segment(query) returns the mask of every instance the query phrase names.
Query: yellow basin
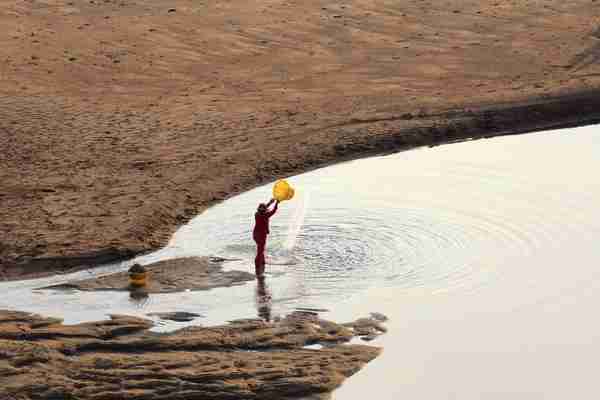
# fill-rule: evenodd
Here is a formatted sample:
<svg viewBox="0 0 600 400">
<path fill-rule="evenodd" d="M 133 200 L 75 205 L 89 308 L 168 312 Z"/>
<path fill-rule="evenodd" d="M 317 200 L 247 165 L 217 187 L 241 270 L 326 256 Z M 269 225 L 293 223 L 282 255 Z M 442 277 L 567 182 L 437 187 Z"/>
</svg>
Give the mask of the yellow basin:
<svg viewBox="0 0 600 400">
<path fill-rule="evenodd" d="M 145 272 L 143 273 L 130 273 L 129 275 L 129 279 L 130 285 L 135 286 L 145 286 L 147 282 L 147 273 Z"/>
<path fill-rule="evenodd" d="M 283 180 L 278 180 L 275 184 L 273 188 L 273 198 L 281 202 L 282 201 L 290 200 L 294 197 L 295 191 L 287 181 Z"/>
</svg>

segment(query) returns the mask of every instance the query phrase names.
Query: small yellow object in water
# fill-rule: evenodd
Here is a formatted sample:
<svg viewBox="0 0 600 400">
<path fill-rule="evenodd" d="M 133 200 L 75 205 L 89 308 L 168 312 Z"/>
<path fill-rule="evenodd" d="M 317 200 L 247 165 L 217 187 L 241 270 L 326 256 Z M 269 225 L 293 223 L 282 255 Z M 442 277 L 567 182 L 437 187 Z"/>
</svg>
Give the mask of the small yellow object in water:
<svg viewBox="0 0 600 400">
<path fill-rule="evenodd" d="M 273 188 L 273 198 L 279 201 L 283 201 L 290 200 L 294 197 L 295 191 L 287 181 L 283 180 L 278 180 L 275 184 Z"/>
<path fill-rule="evenodd" d="M 129 271 L 129 282 L 131 286 L 137 287 L 141 287 L 146 285 L 147 281 L 147 272 L 145 268 L 138 264 L 135 264 Z"/>
<path fill-rule="evenodd" d="M 147 273 L 130 273 L 129 276 L 130 285 L 135 286 L 145 286 L 146 284 L 147 277 Z"/>
</svg>

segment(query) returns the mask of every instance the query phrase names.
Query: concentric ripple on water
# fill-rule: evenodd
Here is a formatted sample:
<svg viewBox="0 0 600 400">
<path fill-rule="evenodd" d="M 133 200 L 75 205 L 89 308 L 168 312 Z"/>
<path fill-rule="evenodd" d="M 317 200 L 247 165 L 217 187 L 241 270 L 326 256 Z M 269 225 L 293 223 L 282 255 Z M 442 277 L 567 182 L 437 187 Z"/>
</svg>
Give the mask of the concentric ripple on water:
<svg viewBox="0 0 600 400">
<path fill-rule="evenodd" d="M 589 209 L 598 202 L 598 181 L 588 179 L 581 183 L 572 176 L 579 168 L 600 170 L 598 136 L 586 130 L 576 136 L 566 133 L 550 133 L 456 144 L 345 163 L 291 178 L 298 194 L 293 201 L 283 203 L 272 222 L 268 251 L 268 285 L 272 295 L 274 313 L 286 312 L 298 306 L 330 308 L 371 288 L 395 288 L 398 296 L 419 294 L 426 296 L 456 291 L 476 293 L 505 279 L 520 279 L 537 284 L 530 274 L 520 269 L 562 241 L 577 236 L 590 239 L 599 231 L 598 217 L 590 218 Z M 172 309 L 198 311 L 215 321 L 255 313 L 254 284 L 230 290 L 152 296 L 145 305 L 132 304 L 123 293 L 110 297 L 103 293 L 31 292 L 23 287 L 39 287 L 44 282 L 23 284 L 3 284 L 6 293 L 0 306 L 18 308 L 64 316 L 75 321 L 117 311 L 141 314 Z M 227 268 L 253 270 L 254 245 L 251 236 L 255 205 L 270 198 L 270 185 L 238 196 L 210 209 L 179 230 L 167 248 L 138 260 L 145 263 L 168 257 L 215 255 L 240 259 L 227 264 Z M 564 166 L 552 160 L 566 151 L 578 152 L 582 155 Z M 99 272 L 126 268 L 131 262 L 109 266 Z M 293 248 L 284 248 L 294 242 Z"/>
</svg>

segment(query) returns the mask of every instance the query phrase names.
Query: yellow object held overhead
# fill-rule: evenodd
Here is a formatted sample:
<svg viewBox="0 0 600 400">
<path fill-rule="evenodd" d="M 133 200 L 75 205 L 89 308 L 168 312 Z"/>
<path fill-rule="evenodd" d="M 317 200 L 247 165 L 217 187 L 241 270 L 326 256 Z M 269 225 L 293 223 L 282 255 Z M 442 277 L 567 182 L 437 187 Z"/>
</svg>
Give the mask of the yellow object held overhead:
<svg viewBox="0 0 600 400">
<path fill-rule="evenodd" d="M 273 190 L 273 198 L 279 201 L 291 200 L 294 196 L 295 192 L 293 188 L 289 184 L 286 180 L 280 180 L 275 183 Z"/>
</svg>

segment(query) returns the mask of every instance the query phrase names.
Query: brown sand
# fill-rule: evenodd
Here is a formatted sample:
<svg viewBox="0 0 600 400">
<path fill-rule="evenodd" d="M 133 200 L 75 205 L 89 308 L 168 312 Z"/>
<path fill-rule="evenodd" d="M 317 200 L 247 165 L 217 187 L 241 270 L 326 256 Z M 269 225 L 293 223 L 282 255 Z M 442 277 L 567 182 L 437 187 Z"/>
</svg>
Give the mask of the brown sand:
<svg viewBox="0 0 600 400">
<path fill-rule="evenodd" d="M 329 393 L 380 353 L 380 348 L 363 345 L 342 345 L 357 334 L 352 328 L 320 319 L 313 314 L 295 313 L 278 322 L 271 323 L 258 320 L 241 322 L 215 327 L 192 327 L 165 334 L 154 334 L 146 330 L 152 326 L 151 321 L 125 316 L 112 316 L 111 320 L 66 326 L 56 320 L 19 312 L 0 311 L 0 399 L 78 399 L 82 400 L 169 399 L 278 399 L 295 398 Z M 302 346 L 320 343 L 328 346 L 319 350 L 306 349 Z M 372 319 L 373 332 L 380 325 Z M 365 331 L 364 321 L 358 325 Z"/>
<path fill-rule="evenodd" d="M 504 134 L 600 121 L 600 32 L 600 2 L 585 0 L 550 0 L 539 3 L 522 0 L 379 1 L 365 0 L 342 2 L 264 0 L 255 3 L 240 0 L 203 2 L 184 0 L 142 2 L 102 0 L 37 2 L 0 1 L 0 235 L 0 273 L 5 280 L 130 256 L 163 246 L 177 227 L 212 204 L 261 183 L 345 159 L 479 136 Z"/>
</svg>

